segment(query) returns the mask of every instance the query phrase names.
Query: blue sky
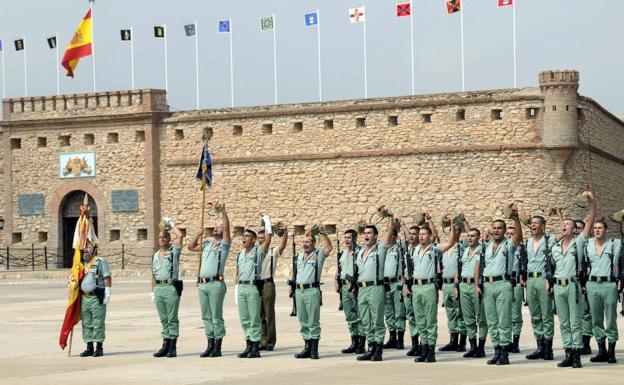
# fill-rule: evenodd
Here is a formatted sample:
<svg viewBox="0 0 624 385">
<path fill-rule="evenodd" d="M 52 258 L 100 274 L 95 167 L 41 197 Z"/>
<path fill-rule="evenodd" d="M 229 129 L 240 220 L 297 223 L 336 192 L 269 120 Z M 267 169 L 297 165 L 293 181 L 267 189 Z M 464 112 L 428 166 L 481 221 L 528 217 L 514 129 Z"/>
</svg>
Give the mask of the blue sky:
<svg viewBox="0 0 624 385">
<path fill-rule="evenodd" d="M 306 28 L 303 15 L 310 10 L 320 9 L 323 95 L 325 100 L 362 98 L 364 94 L 363 57 L 363 25 L 349 23 L 347 8 L 366 5 L 368 97 L 397 96 L 411 94 L 409 18 L 396 18 L 394 0 L 175 0 L 96 0 L 95 9 L 96 62 L 98 91 L 130 89 L 130 45 L 119 42 L 119 29 L 133 26 L 134 36 L 136 88 L 164 88 L 164 47 L 162 39 L 153 38 L 153 26 L 167 24 L 169 77 L 169 103 L 174 110 L 195 109 L 195 41 L 184 34 L 184 25 L 198 21 L 201 108 L 229 107 L 230 101 L 229 42 L 227 35 L 217 33 L 217 19 L 232 17 L 235 106 L 273 104 L 273 34 L 260 31 L 259 17 L 276 14 L 278 103 L 318 101 L 317 37 L 315 28 Z M 518 76 L 518 87 L 536 86 L 538 71 L 549 69 L 578 69 L 581 77 L 580 93 L 593 98 L 617 115 L 624 115 L 622 69 L 624 56 L 616 28 L 621 20 L 621 12 L 610 0 L 516 0 Z M 14 51 L 13 40 L 25 35 L 28 57 L 28 96 L 56 94 L 56 59 L 54 51 L 47 48 L 46 37 L 59 33 L 60 56 L 89 5 L 87 0 L 22 0 L 2 2 L 0 13 L 0 38 L 4 39 L 7 98 L 24 96 L 24 74 L 23 53 Z M 506 88 L 513 86 L 512 13 L 510 8 L 497 8 L 497 0 L 464 0 L 465 69 L 467 90 Z M 415 94 L 461 91 L 460 15 L 446 15 L 444 0 L 414 0 Z M 61 93 L 92 92 L 92 60 L 82 59 L 74 79 L 66 78 L 61 71 Z"/>
</svg>

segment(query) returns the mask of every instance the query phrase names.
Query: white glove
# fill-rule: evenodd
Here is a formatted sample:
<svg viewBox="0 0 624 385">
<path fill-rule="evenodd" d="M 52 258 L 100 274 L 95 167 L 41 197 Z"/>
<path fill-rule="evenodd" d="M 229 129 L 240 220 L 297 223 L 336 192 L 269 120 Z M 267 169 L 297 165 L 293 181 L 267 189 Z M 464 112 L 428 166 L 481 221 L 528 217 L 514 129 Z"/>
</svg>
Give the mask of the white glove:
<svg viewBox="0 0 624 385">
<path fill-rule="evenodd" d="M 238 302 L 238 296 L 239 288 L 239 284 L 236 284 L 235 287 L 234 300 L 234 302 L 237 306 Z"/>
<path fill-rule="evenodd" d="M 150 295 L 150 301 L 151 303 L 155 303 L 155 297 L 154 292 L 151 292 Z"/>
<path fill-rule="evenodd" d="M 110 301 L 112 290 L 112 288 L 110 287 L 105 287 L 105 296 L 103 302 L 103 304 L 108 304 Z"/>
<path fill-rule="evenodd" d="M 264 214 L 263 217 L 265 232 L 266 234 L 271 235 L 272 233 L 272 227 L 270 218 L 268 214 Z"/>
<path fill-rule="evenodd" d="M 172 228 L 176 227 L 175 226 L 175 222 L 171 219 L 173 218 L 167 217 L 163 217 L 163 219 L 164 223 L 169 225 Z"/>
</svg>

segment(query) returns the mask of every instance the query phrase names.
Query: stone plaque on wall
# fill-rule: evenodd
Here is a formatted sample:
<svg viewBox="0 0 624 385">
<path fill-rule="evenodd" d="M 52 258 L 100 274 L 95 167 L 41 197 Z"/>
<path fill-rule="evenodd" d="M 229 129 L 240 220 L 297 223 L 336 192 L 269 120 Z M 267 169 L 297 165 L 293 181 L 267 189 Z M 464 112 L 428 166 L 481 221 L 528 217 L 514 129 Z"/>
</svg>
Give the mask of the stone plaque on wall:
<svg viewBox="0 0 624 385">
<path fill-rule="evenodd" d="M 114 190 L 111 192 L 112 212 L 134 212 L 138 211 L 138 194 L 137 190 Z"/>
<path fill-rule="evenodd" d="M 62 179 L 74 178 L 95 177 L 96 173 L 95 166 L 95 152 L 85 152 L 83 153 L 66 153 L 59 155 L 59 177 Z"/>
<path fill-rule="evenodd" d="M 44 194 L 19 194 L 18 199 L 18 209 L 19 215 L 25 216 L 28 215 L 44 215 Z"/>
</svg>

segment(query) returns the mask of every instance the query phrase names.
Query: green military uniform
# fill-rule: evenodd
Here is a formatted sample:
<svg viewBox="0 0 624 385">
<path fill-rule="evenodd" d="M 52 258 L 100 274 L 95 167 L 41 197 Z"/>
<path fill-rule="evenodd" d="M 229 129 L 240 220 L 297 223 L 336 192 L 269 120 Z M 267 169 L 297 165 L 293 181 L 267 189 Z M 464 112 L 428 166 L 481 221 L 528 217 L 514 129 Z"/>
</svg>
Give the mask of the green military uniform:
<svg viewBox="0 0 624 385">
<path fill-rule="evenodd" d="M 437 256 L 439 252 L 437 245 L 431 244 L 424 246 L 420 244 L 415 247 L 411 257 L 414 268 L 413 275 L 413 283 L 411 288 L 412 296 L 412 303 L 419 333 L 423 347 L 422 355 L 417 359 L 420 363 L 426 360 L 429 362 L 435 362 L 435 346 L 437 339 L 437 314 L 438 290 L 434 281 L 436 274 Z M 420 249 L 424 250 L 422 256 L 420 254 Z"/>
<path fill-rule="evenodd" d="M 383 282 L 385 259 L 388 248 L 383 242 L 377 242 L 369 251 L 364 258 L 365 246 L 359 250 L 356 260 L 356 266 L 358 273 L 358 309 L 359 317 L 369 343 L 369 351 L 364 355 L 357 358 L 360 360 L 381 360 L 383 352 L 383 342 L 385 334 L 384 316 L 385 300 L 385 295 Z"/>
<path fill-rule="evenodd" d="M 238 301 L 238 308 L 241 325 L 242 326 L 245 340 L 257 345 L 261 338 L 261 320 L 260 316 L 261 308 L 261 302 L 260 293 L 256 284 L 261 274 L 261 268 L 263 260 L 266 255 L 259 246 L 253 246 L 249 251 L 243 250 L 240 251 L 237 258 L 237 267 L 239 280 Z"/>
<path fill-rule="evenodd" d="M 523 324 L 523 319 L 522 310 L 524 299 L 524 288 L 520 285 L 519 278 L 520 274 L 519 257 L 519 247 L 516 251 L 514 258 L 512 278 L 516 280 L 516 284 L 513 289 L 512 308 L 511 320 L 512 324 L 512 330 L 514 349 L 516 349 L 515 353 L 519 352 L 518 344 Z"/>
<path fill-rule="evenodd" d="M 88 343 L 98 342 L 101 343 L 105 340 L 105 330 L 106 304 L 100 304 L 99 300 L 95 293 L 96 289 L 103 289 L 105 285 L 105 278 L 110 277 L 111 273 L 107 261 L 95 255 L 90 261 L 83 261 L 83 265 L 85 273 L 80 285 L 81 293 L 81 310 L 82 332 L 84 341 Z"/>
<path fill-rule="evenodd" d="M 155 282 L 154 292 L 154 300 L 162 326 L 161 334 L 164 340 L 160 354 L 155 356 L 162 356 L 164 351 L 168 356 L 175 357 L 177 353 L 177 338 L 179 335 L 179 324 L 178 313 L 180 297 L 173 283 L 178 280 L 179 270 L 179 259 L 182 247 L 177 245 L 171 245 L 164 253 L 161 261 L 159 255 L 161 251 L 156 251 L 153 256 L 152 265 L 152 275 Z"/>
<path fill-rule="evenodd" d="M 412 348 L 407 353 L 408 356 L 413 356 L 420 355 L 421 351 L 421 347 L 419 343 L 419 334 L 414 314 L 411 297 L 407 296 L 408 287 L 404 284 L 403 290 L 403 294 L 405 299 L 404 303 L 406 311 L 406 319 L 409 326 L 410 334 L 412 342 Z M 413 247 L 409 244 L 408 249 L 406 256 L 411 256 L 413 252 Z M 407 264 L 404 270 L 404 277 L 408 276 Z"/>
<path fill-rule="evenodd" d="M 579 274 L 583 261 L 583 239 L 573 238 L 564 250 L 564 239 L 555 244 L 552 248 L 552 260 L 555 266 L 554 277 L 555 284 L 554 289 L 555 301 L 560 324 L 560 330 L 566 355 L 566 359 L 559 364 L 560 367 L 571 367 L 575 359 L 577 364 L 580 368 L 580 350 L 582 346 L 582 316 L 585 302 L 581 300 L 582 290 L 579 279 Z"/>
<path fill-rule="evenodd" d="M 261 312 L 262 326 L 262 335 L 260 348 L 272 351 L 276 343 L 275 301 L 276 297 L 274 278 L 273 278 L 280 254 L 278 249 L 273 246 L 268 252 L 263 262 L 261 277 L 263 281 L 263 287 Z"/>
<path fill-rule="evenodd" d="M 528 278 L 526 283 L 527 293 L 527 300 L 531 317 L 532 326 L 535 338 L 538 344 L 538 350 L 534 353 L 526 356 L 530 359 L 542 358 L 552 360 L 552 343 L 554 330 L 553 296 L 547 292 L 545 286 L 546 282 L 545 269 L 545 253 L 550 250 L 555 243 L 555 237 L 544 234 L 538 241 L 536 246 L 534 237 L 529 238 L 525 245 L 527 252 L 527 274 Z"/>
<path fill-rule="evenodd" d="M 455 285 L 454 278 L 458 268 L 458 259 L 462 255 L 463 251 L 467 245 L 463 242 L 458 242 L 443 254 L 441 263 L 443 284 L 442 289 L 442 301 L 447 317 L 447 324 L 449 332 L 451 335 L 451 340 L 449 344 L 441 349 L 442 351 L 457 350 L 462 344 L 465 351 L 466 335 L 465 325 L 461 316 L 460 301 L 455 295 Z M 458 335 L 461 335 L 462 341 L 458 342 Z"/>
<path fill-rule="evenodd" d="M 397 348 L 397 332 L 400 336 L 398 340 L 401 350 L 403 347 L 403 337 L 405 330 L 405 307 L 402 295 L 402 285 L 400 281 L 402 275 L 403 265 L 401 252 L 399 244 L 395 243 L 388 249 L 385 260 L 384 269 L 385 299 L 385 316 L 386 324 L 390 334 L 390 339 L 384 348 Z"/>
<path fill-rule="evenodd" d="M 513 292 L 510 277 L 517 247 L 510 239 L 503 239 L 494 251 L 494 240 L 489 241 L 485 249 L 485 254 L 481 268 L 484 284 L 483 300 L 485 307 L 486 318 L 492 341 L 495 348 L 495 355 L 487 364 L 508 364 L 508 354 L 512 340 L 511 317 Z"/>
<path fill-rule="evenodd" d="M 591 316 L 593 323 L 593 332 L 599 347 L 598 355 L 591 358 L 591 362 L 606 362 L 615 363 L 615 345 L 618 339 L 617 321 L 617 303 L 618 295 L 615 281 L 620 250 L 622 246 L 620 240 L 607 237 L 604 242 L 601 252 L 597 252 L 595 238 L 586 239 L 582 233 L 579 237 L 585 246 L 584 254 L 589 267 L 589 279 L 587 285 L 587 291 Z M 605 338 L 609 343 L 609 352 L 605 353 Z M 606 328 L 604 323 L 606 320 Z"/>
<path fill-rule="evenodd" d="M 300 332 L 306 344 L 304 351 L 295 356 L 298 358 L 309 358 L 318 359 L 318 343 L 321 335 L 320 316 L 321 297 L 320 282 L 325 256 L 322 250 L 318 249 L 313 249 L 306 259 L 305 251 L 301 251 L 297 257 L 296 287 L 295 294 L 297 314 L 300 324 Z"/>
<path fill-rule="evenodd" d="M 483 249 L 482 244 L 478 244 L 473 248 L 468 247 L 463 250 L 461 262 L 461 267 L 459 289 L 461 307 L 463 319 L 471 347 L 470 351 L 465 354 L 464 357 L 484 357 L 484 347 L 488 331 L 484 303 L 479 297 L 475 288 L 475 282 L 474 271 L 476 263 L 480 260 Z M 477 337 L 479 341 L 477 346 Z"/>
<path fill-rule="evenodd" d="M 354 252 L 349 253 L 345 250 L 342 251 L 339 258 L 340 270 L 340 274 L 338 278 L 341 282 L 341 294 L 343 309 L 348 327 L 349 332 L 352 338 L 352 344 L 349 348 L 345 349 L 344 353 L 352 353 L 358 350 L 359 346 L 363 345 L 365 336 L 363 328 L 359 318 L 357 306 L 357 299 L 351 291 L 350 293 L 350 287 L 352 283 L 354 274 L 354 258 L 357 254 L 358 248 Z"/>
</svg>

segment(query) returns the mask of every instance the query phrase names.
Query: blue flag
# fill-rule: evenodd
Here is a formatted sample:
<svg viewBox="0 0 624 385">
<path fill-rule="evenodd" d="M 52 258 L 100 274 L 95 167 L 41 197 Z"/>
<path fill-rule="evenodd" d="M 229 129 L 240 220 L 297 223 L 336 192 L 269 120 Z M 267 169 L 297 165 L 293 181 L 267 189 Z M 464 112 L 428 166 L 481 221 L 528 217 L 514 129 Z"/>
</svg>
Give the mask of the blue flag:
<svg viewBox="0 0 624 385">
<path fill-rule="evenodd" d="M 306 27 L 317 25 L 318 25 L 318 14 L 315 10 L 315 12 L 313 12 L 305 14 L 305 19 Z"/>
<path fill-rule="evenodd" d="M 218 25 L 218 32 L 221 33 L 229 33 L 230 31 L 230 20 L 219 20 Z"/>
<path fill-rule="evenodd" d="M 203 171 L 203 166 L 206 166 L 205 177 L 205 182 L 207 186 L 211 187 L 212 177 L 212 163 L 211 158 L 207 144 L 204 145 L 196 177 L 202 183 L 202 178 L 204 174 Z"/>
<path fill-rule="evenodd" d="M 186 36 L 194 36 L 196 33 L 196 28 L 195 24 L 189 24 L 184 26 Z"/>
<path fill-rule="evenodd" d="M 0 39 L 0 51 L 4 50 L 3 49 L 3 41 L 4 40 Z"/>
</svg>

